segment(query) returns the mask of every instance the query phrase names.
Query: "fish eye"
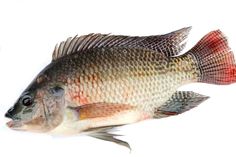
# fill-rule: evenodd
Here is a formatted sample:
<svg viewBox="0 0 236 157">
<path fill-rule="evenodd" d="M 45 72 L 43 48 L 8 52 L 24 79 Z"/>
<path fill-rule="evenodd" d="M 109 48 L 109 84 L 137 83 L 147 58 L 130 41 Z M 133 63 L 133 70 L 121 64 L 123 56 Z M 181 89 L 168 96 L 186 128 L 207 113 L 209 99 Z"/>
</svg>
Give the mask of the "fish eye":
<svg viewBox="0 0 236 157">
<path fill-rule="evenodd" d="M 25 95 L 22 99 L 22 103 L 24 106 L 28 106 L 32 105 L 33 102 L 31 96 L 27 95 Z"/>
</svg>

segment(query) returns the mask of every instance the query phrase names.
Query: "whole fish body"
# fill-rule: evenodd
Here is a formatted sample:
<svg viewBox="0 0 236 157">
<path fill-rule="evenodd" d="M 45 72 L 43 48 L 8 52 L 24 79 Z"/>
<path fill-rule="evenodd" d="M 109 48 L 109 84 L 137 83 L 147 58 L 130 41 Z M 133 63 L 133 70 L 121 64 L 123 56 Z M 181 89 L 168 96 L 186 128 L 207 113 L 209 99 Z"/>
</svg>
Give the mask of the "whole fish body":
<svg viewBox="0 0 236 157">
<path fill-rule="evenodd" d="M 177 55 L 185 46 L 184 40 L 187 38 L 190 28 L 184 28 L 165 35 L 141 37 L 118 36 L 98 34 L 91 34 L 79 37 L 69 38 L 55 47 L 52 62 L 45 68 L 38 75 L 22 94 L 13 107 L 5 115 L 13 120 L 8 122 L 8 126 L 14 129 L 46 132 L 54 134 L 76 134 L 85 132 L 94 137 L 101 139 L 115 142 L 122 145 L 129 146 L 126 142 L 116 139 L 114 134 L 108 133 L 109 129 L 118 126 L 136 122 L 147 119 L 166 117 L 182 113 L 196 106 L 209 97 L 189 91 L 177 91 L 178 87 L 191 82 L 202 82 L 216 84 L 230 84 L 236 82 L 236 67 L 233 55 L 227 43 L 225 36 L 218 30 L 211 32 L 201 39 L 193 48 L 183 55 Z"/>
</svg>

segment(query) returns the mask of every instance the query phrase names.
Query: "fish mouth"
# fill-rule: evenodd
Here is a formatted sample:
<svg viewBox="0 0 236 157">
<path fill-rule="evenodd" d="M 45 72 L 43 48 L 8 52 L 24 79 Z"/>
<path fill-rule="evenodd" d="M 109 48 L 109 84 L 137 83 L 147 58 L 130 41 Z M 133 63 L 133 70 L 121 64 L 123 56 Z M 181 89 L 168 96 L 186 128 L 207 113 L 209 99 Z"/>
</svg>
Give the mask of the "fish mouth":
<svg viewBox="0 0 236 157">
<path fill-rule="evenodd" d="M 13 129 L 21 130 L 19 129 L 22 128 L 23 124 L 21 120 L 20 119 L 15 117 L 16 116 L 13 116 L 11 112 L 12 112 L 13 109 L 11 108 L 5 115 L 6 118 L 10 120 L 5 124 L 10 128 Z"/>
<path fill-rule="evenodd" d="M 17 120 L 11 120 L 6 123 L 6 124 L 9 128 L 17 130 L 23 130 L 21 128 L 23 125 L 23 123 Z"/>
</svg>

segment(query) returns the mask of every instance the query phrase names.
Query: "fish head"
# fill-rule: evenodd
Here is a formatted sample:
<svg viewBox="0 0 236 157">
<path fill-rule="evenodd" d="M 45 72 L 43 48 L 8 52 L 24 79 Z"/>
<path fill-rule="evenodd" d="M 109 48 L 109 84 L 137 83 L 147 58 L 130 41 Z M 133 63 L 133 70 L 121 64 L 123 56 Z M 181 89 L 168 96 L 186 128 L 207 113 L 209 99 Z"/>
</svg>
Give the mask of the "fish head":
<svg viewBox="0 0 236 157">
<path fill-rule="evenodd" d="M 35 132 L 47 132 L 53 129 L 59 125 L 63 120 L 64 111 L 65 105 L 64 93 L 64 89 L 58 85 L 54 85 L 46 83 L 42 84 L 38 84 L 37 81 L 31 85 L 24 91 L 16 102 L 13 107 L 10 108 L 5 115 L 6 117 L 12 119 L 7 124 L 9 128 L 16 130 L 23 130 Z"/>
</svg>

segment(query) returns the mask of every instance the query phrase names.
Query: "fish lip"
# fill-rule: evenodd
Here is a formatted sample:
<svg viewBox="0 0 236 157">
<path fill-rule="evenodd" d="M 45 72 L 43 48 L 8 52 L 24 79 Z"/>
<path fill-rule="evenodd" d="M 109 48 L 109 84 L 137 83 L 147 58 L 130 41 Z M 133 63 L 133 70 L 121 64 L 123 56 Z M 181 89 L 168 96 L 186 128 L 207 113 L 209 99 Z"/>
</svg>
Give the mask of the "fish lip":
<svg viewBox="0 0 236 157">
<path fill-rule="evenodd" d="M 23 123 L 21 121 L 17 120 L 11 120 L 6 123 L 6 124 L 9 128 L 14 129 L 20 130 L 20 129 L 23 125 Z"/>
</svg>

